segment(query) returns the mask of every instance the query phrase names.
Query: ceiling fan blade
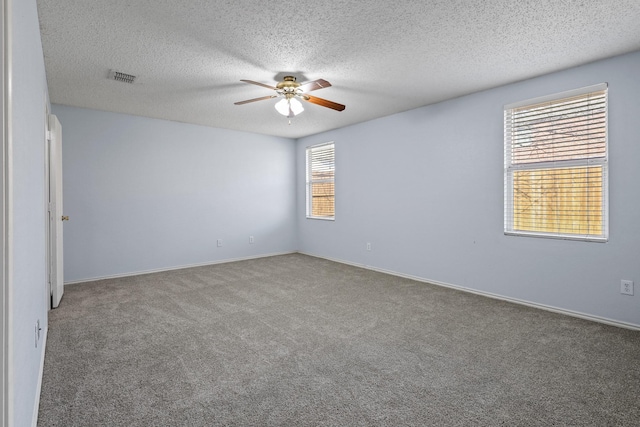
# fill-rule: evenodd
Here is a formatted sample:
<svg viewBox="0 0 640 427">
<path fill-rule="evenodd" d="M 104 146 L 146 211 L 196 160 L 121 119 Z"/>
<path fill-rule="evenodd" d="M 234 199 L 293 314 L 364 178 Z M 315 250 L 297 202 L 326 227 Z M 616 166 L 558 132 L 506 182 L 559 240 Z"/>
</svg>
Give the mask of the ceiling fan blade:
<svg viewBox="0 0 640 427">
<path fill-rule="evenodd" d="M 241 79 L 240 81 L 264 87 L 269 89 L 276 90 L 276 87 L 265 84 L 258 82 L 250 80 L 245 80 Z"/>
<path fill-rule="evenodd" d="M 269 95 L 267 96 L 261 97 L 247 100 L 238 102 L 235 102 L 234 105 L 241 105 L 249 103 L 273 98 L 278 97 L 278 95 Z"/>
<path fill-rule="evenodd" d="M 323 79 L 318 79 L 318 80 L 302 83 L 299 88 L 304 92 L 308 92 L 328 87 L 332 86 L 331 85 L 331 83 Z"/>
<path fill-rule="evenodd" d="M 307 101 L 321 106 L 333 109 L 338 111 L 342 111 L 346 108 L 345 105 L 340 104 L 332 101 L 326 100 L 321 98 L 308 95 L 303 95 L 302 98 Z"/>
</svg>

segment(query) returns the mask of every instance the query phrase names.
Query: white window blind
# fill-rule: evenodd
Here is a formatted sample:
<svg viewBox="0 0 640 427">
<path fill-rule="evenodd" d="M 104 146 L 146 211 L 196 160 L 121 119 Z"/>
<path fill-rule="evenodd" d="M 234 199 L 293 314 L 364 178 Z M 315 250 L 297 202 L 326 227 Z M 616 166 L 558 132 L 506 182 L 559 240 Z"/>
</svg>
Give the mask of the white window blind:
<svg viewBox="0 0 640 427">
<path fill-rule="evenodd" d="M 306 151 L 307 157 L 306 167 L 307 177 L 306 182 L 307 218 L 331 219 L 335 219 L 335 154 L 334 143 L 327 143 L 308 147 Z"/>
<path fill-rule="evenodd" d="M 600 241 L 606 241 L 608 237 L 607 98 L 607 84 L 594 86 L 505 106 L 504 114 L 505 136 L 505 168 L 504 172 L 505 192 L 505 233 L 509 234 Z"/>
</svg>

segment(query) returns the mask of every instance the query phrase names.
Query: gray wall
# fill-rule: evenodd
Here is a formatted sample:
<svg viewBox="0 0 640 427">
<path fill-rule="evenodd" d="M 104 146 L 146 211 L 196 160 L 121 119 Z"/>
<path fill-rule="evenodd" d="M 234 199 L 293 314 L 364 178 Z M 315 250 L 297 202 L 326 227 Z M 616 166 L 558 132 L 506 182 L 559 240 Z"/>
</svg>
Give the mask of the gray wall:
<svg viewBox="0 0 640 427">
<path fill-rule="evenodd" d="M 299 249 L 306 253 L 412 276 L 618 321 L 640 325 L 640 142 L 640 78 L 640 52 L 630 54 L 494 89 L 299 140 L 297 150 Z M 610 238 L 608 244 L 507 236 L 503 235 L 503 104 L 590 85 L 609 82 L 610 204 Z M 336 222 L 305 219 L 304 152 L 307 145 L 335 140 L 336 150 Z M 636 296 L 620 295 L 620 279 L 635 280 Z M 365 251 L 366 242 L 372 242 L 372 252 Z"/>
<path fill-rule="evenodd" d="M 11 25 L 10 42 L 12 50 L 10 60 L 11 83 L 10 120 L 12 160 L 10 192 L 14 198 L 8 203 L 13 224 L 7 232 L 13 242 L 9 267 L 13 277 L 9 284 L 10 303 L 11 353 L 10 380 L 13 386 L 13 400 L 11 410 L 15 426 L 28 426 L 32 424 L 37 408 L 41 363 L 44 352 L 44 342 L 43 337 L 35 348 L 35 323 L 39 319 L 44 330 L 47 323 L 46 267 L 45 154 L 45 110 L 47 99 L 43 55 L 35 0 L 11 2 L 10 15 Z"/>
<path fill-rule="evenodd" d="M 64 210 L 71 220 L 65 224 L 65 282 L 69 282 L 233 259 L 296 251 L 295 145 L 293 140 L 85 109 L 54 105 L 53 111 L 62 123 Z M 215 241 L 223 238 L 223 247 L 217 247 Z M 255 244 L 249 244 L 249 236 L 254 236 Z"/>
</svg>

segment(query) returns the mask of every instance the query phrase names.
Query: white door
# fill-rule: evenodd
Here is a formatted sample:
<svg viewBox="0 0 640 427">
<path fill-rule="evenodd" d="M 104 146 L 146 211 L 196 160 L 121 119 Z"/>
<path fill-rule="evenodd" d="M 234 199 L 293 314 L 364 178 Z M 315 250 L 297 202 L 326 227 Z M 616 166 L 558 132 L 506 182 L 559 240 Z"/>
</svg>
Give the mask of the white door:
<svg viewBox="0 0 640 427">
<path fill-rule="evenodd" d="M 61 124 L 55 115 L 50 115 L 48 120 L 49 126 L 49 216 L 50 225 L 49 227 L 50 233 L 50 280 L 51 282 L 52 308 L 58 307 L 62 297 L 64 289 L 63 260 L 63 221 L 69 218 L 63 216 L 62 157 L 62 137 Z"/>
</svg>

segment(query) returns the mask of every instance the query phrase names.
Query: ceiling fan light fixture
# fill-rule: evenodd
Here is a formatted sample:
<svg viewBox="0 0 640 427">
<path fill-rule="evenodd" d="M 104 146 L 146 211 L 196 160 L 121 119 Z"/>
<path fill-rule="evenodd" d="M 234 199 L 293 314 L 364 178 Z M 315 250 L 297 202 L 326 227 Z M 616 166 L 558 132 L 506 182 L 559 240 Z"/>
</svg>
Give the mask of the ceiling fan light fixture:
<svg viewBox="0 0 640 427">
<path fill-rule="evenodd" d="M 285 116 L 289 116 L 289 105 L 288 100 L 283 98 L 278 102 L 274 106 L 277 111 L 281 114 Z"/>
<path fill-rule="evenodd" d="M 293 115 L 297 115 L 303 112 L 304 108 L 302 104 L 299 100 L 295 98 L 291 98 L 289 101 L 291 112 L 292 110 Z"/>
<path fill-rule="evenodd" d="M 294 98 L 286 99 L 288 98 L 284 98 L 277 102 L 274 107 L 281 115 L 288 117 L 292 117 L 297 115 L 303 112 L 304 110 L 302 103 L 298 100 Z"/>
</svg>

